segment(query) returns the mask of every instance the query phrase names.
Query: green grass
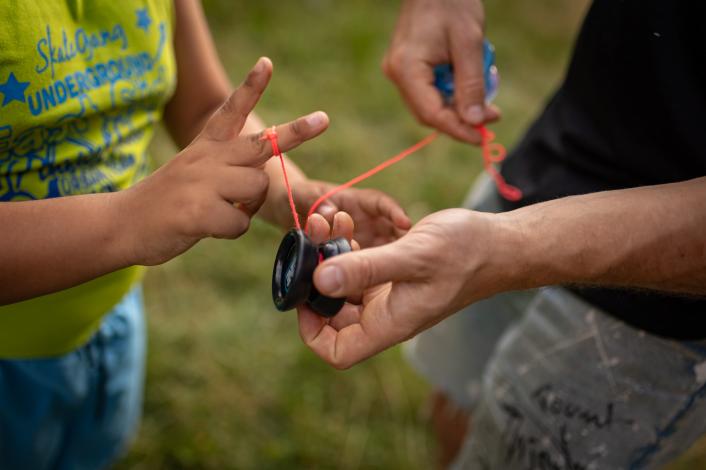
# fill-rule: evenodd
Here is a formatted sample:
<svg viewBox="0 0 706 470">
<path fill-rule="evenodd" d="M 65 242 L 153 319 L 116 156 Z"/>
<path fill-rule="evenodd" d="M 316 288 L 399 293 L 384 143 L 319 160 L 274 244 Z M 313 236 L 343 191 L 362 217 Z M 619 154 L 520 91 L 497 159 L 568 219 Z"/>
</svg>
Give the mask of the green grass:
<svg viewBox="0 0 706 470">
<path fill-rule="evenodd" d="M 157 469 L 298 468 L 431 468 L 436 451 L 422 410 L 429 387 L 409 370 L 397 348 L 345 372 L 336 372 L 314 357 L 299 340 L 294 313 L 277 313 L 271 303 L 269 286 L 273 258 L 281 233 L 261 222 L 255 222 L 248 234 L 236 241 L 205 241 L 181 257 L 150 271 L 145 282 L 150 335 L 145 415 L 139 438 L 118 468 Z M 236 1 L 216 0 L 204 2 L 220 54 L 235 83 L 259 56 L 268 54 L 276 65 L 272 82 L 256 111 L 269 123 L 281 122 L 316 109 L 328 111 L 332 126 L 326 134 L 289 155 L 312 177 L 341 182 L 417 141 L 429 132 L 415 123 L 405 109 L 394 87 L 383 78 L 379 66 L 395 21 L 397 3 L 368 0 Z M 498 103 L 504 110 L 504 120 L 494 127 L 501 141 L 512 146 L 559 81 L 586 2 L 488 0 L 488 35 L 496 46 L 502 81 Z M 398 198 L 415 220 L 434 210 L 458 205 L 481 167 L 478 150 L 442 138 L 412 158 L 363 184 L 383 189 Z M 157 162 L 165 162 L 175 151 L 161 134 L 154 145 Z"/>
</svg>

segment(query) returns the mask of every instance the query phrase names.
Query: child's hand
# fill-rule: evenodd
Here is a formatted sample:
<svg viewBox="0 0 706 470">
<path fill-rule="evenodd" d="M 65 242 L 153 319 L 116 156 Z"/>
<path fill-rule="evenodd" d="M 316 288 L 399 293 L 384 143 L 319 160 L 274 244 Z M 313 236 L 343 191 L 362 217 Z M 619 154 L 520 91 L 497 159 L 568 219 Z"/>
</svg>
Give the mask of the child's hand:
<svg viewBox="0 0 706 470">
<path fill-rule="evenodd" d="M 355 229 L 354 238 L 364 248 L 386 244 L 397 239 L 406 233 L 411 226 L 411 222 L 405 212 L 395 200 L 381 191 L 370 189 L 349 188 L 335 194 L 324 202 L 317 210 L 326 220 L 330 224 L 334 223 L 334 215 L 339 211 L 345 211 L 355 222 Z M 306 217 L 306 213 L 314 202 L 322 195 L 336 186 L 327 182 L 312 180 L 307 180 L 299 183 L 294 187 L 295 202 L 301 218 Z M 282 220 L 282 225 L 286 227 L 291 226 L 292 217 L 285 199 L 287 195 L 283 195 L 279 208 L 278 220 Z"/>
<path fill-rule="evenodd" d="M 336 212 L 329 217 L 333 220 L 329 223 L 321 214 L 314 214 L 308 219 L 307 230 L 307 234 L 314 244 L 318 245 L 334 238 L 343 237 L 347 239 L 354 251 L 359 250 L 360 247 L 357 241 L 353 239 L 354 229 L 354 221 L 348 213 L 344 212 Z"/>
<path fill-rule="evenodd" d="M 335 194 L 321 204 L 317 211 L 322 215 L 337 229 L 333 216 L 339 211 L 347 212 L 355 223 L 355 230 L 352 236 L 362 247 L 370 247 L 382 245 L 396 240 L 406 233 L 411 227 L 411 221 L 397 201 L 381 191 L 372 189 L 366 189 L 349 188 Z M 302 199 L 307 197 L 311 200 L 304 207 L 310 207 L 318 197 L 335 186 L 330 183 L 318 181 L 311 181 L 301 189 Z"/>
<path fill-rule="evenodd" d="M 162 263 L 187 250 L 201 239 L 207 237 L 235 239 L 248 230 L 251 216 L 260 208 L 267 194 L 269 179 L 262 166 L 272 155 L 271 145 L 258 134 L 240 135 L 242 127 L 267 85 L 272 72 L 272 64 L 267 58 L 261 58 L 240 86 L 208 121 L 200 135 L 186 148 L 168 163 L 140 183 L 116 196 L 122 207 L 129 246 L 126 251 L 132 254 L 131 264 L 152 265 Z M 279 148 L 284 152 L 322 133 L 328 125 L 328 117 L 321 111 L 277 127 Z"/>
</svg>

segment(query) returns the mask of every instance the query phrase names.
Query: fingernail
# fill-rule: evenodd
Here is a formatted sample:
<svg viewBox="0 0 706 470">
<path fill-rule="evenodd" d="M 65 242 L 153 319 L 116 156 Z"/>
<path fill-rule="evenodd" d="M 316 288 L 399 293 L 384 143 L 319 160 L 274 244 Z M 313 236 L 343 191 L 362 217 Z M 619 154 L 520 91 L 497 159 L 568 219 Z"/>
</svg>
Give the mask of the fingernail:
<svg viewBox="0 0 706 470">
<path fill-rule="evenodd" d="M 472 105 L 467 108 L 464 118 L 471 124 L 476 125 L 482 124 L 484 120 L 484 111 L 482 106 L 476 105 Z"/>
<path fill-rule="evenodd" d="M 312 127 L 320 127 L 325 121 L 326 117 L 325 113 L 321 112 L 322 111 L 317 111 L 307 116 L 305 119 L 308 125 Z"/>
<path fill-rule="evenodd" d="M 319 290 L 326 294 L 335 294 L 343 287 L 343 274 L 341 269 L 335 266 L 324 266 L 318 275 L 317 280 L 317 286 Z"/>
</svg>

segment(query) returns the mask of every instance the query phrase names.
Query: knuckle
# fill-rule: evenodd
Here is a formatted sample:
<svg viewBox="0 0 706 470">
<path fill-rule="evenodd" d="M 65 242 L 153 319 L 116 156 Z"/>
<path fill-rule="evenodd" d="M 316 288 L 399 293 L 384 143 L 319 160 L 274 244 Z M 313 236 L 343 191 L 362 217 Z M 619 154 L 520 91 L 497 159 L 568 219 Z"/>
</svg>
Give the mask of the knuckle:
<svg viewBox="0 0 706 470">
<path fill-rule="evenodd" d="M 429 251 L 427 251 L 414 262 L 413 272 L 415 272 L 422 278 L 430 278 L 435 274 L 438 261 L 438 257 L 436 252 L 433 253 Z"/>
<path fill-rule="evenodd" d="M 334 368 L 340 371 L 343 371 L 349 369 L 351 366 L 351 364 L 335 361 L 337 362 L 333 362 L 332 364 Z"/>
<path fill-rule="evenodd" d="M 423 124 L 428 126 L 432 125 L 435 121 L 435 113 L 427 108 L 422 108 L 417 111 L 416 115 L 419 122 Z"/>
<path fill-rule="evenodd" d="M 255 71 L 251 70 L 246 76 L 241 85 L 240 88 L 248 90 L 253 89 L 255 85 L 256 81 L 257 74 Z"/>
<path fill-rule="evenodd" d="M 237 112 L 236 95 L 234 92 L 229 98 L 225 100 L 221 106 L 220 110 L 222 114 L 230 115 Z"/>
<path fill-rule="evenodd" d="M 209 212 L 206 204 L 198 196 L 186 197 L 180 206 L 180 216 L 181 224 L 184 228 L 184 231 L 187 235 L 200 237 L 209 230 L 204 230 L 206 223 L 205 215 Z"/>
<path fill-rule="evenodd" d="M 204 228 L 204 234 L 213 238 L 222 239 L 229 239 L 229 231 L 227 226 L 224 222 L 216 220 L 211 220 Z"/>
<path fill-rule="evenodd" d="M 268 153 L 268 141 L 264 138 L 265 132 L 264 130 L 249 136 L 248 137 L 249 142 L 256 156 L 262 156 Z"/>
<path fill-rule="evenodd" d="M 372 286 L 376 278 L 376 269 L 374 264 L 372 260 L 369 256 L 361 256 L 359 259 L 359 271 L 362 277 L 361 277 L 360 281 L 363 287 L 367 287 Z"/>
<path fill-rule="evenodd" d="M 268 191 L 270 181 L 268 175 L 263 171 L 257 170 L 252 179 L 252 186 L 255 193 L 259 196 Z"/>
<path fill-rule="evenodd" d="M 237 238 L 243 234 L 249 229 L 250 223 L 250 217 L 248 216 L 242 211 L 238 211 L 243 215 L 232 218 L 234 219 L 229 223 L 224 235 L 224 238 L 233 239 Z"/>
<path fill-rule="evenodd" d="M 485 13 L 482 7 L 480 10 L 475 13 L 474 18 L 480 32 L 482 34 L 485 29 L 486 21 Z"/>
<path fill-rule="evenodd" d="M 294 135 L 296 140 L 301 140 L 301 138 L 304 134 L 305 129 L 304 128 L 302 124 L 302 120 L 300 119 L 296 119 L 289 126 L 292 134 Z"/>
<path fill-rule="evenodd" d="M 280 150 L 283 152 L 298 146 L 306 139 L 306 124 L 301 122 L 304 119 L 298 119 L 286 125 L 287 132 L 282 133 L 279 142 Z"/>
<path fill-rule="evenodd" d="M 382 69 L 382 73 L 389 79 L 392 80 L 393 73 L 394 73 L 391 60 L 389 54 L 386 54 L 383 58 L 381 63 L 380 64 L 380 68 Z"/>
<path fill-rule="evenodd" d="M 384 213 L 386 208 L 392 208 L 397 205 L 394 199 L 388 195 L 381 191 L 377 190 L 373 190 L 374 192 L 370 194 L 370 197 L 376 199 L 377 208 L 380 213 Z"/>
<path fill-rule="evenodd" d="M 478 98 L 483 95 L 484 91 L 484 84 L 483 77 L 478 75 L 473 75 L 460 81 L 457 85 L 459 96 L 463 99 L 469 99 Z"/>
<path fill-rule="evenodd" d="M 483 18 L 476 18 L 476 23 L 474 26 L 461 28 L 460 31 L 463 31 L 466 40 L 468 40 L 475 44 L 482 42 L 484 40 L 483 25 Z"/>
<path fill-rule="evenodd" d="M 239 236 L 248 231 L 250 227 L 251 219 L 249 216 L 243 216 L 245 217 L 240 217 L 236 223 L 236 229 L 237 236 Z"/>
<path fill-rule="evenodd" d="M 198 142 L 192 144 L 181 152 L 171 161 L 164 167 L 171 169 L 176 166 L 179 167 L 190 167 L 199 163 L 207 152 L 203 152 Z"/>
<path fill-rule="evenodd" d="M 475 145 L 480 145 L 482 142 L 482 140 L 480 136 L 476 134 L 472 134 L 468 140 L 471 143 Z"/>
<path fill-rule="evenodd" d="M 390 75 L 390 67 L 388 57 L 386 54 L 381 62 L 380 66 L 383 73 L 387 78 L 391 78 Z"/>
<path fill-rule="evenodd" d="M 340 371 L 347 370 L 353 365 L 351 361 L 342 357 L 339 355 L 333 357 L 329 362 L 331 366 Z"/>
<path fill-rule="evenodd" d="M 406 61 L 407 63 L 406 53 L 405 49 L 398 47 L 391 51 L 385 58 L 383 65 L 383 70 L 388 78 L 395 80 L 404 72 Z"/>
</svg>

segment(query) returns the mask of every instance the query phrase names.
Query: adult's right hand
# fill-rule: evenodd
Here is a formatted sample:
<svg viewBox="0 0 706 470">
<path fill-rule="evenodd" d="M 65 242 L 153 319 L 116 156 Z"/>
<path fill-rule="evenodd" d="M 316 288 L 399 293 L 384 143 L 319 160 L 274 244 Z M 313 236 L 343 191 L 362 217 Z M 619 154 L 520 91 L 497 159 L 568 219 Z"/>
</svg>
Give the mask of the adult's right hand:
<svg viewBox="0 0 706 470">
<path fill-rule="evenodd" d="M 480 135 L 473 127 L 499 119 L 500 114 L 498 108 L 485 105 L 483 62 L 484 12 L 481 0 L 405 0 L 391 42 L 383 63 L 383 71 L 396 85 L 410 109 L 421 123 L 435 128 L 457 139 L 479 145 L 481 140 Z M 440 93 L 434 86 L 434 66 L 450 62 L 454 68 L 454 106 L 446 106 Z"/>
<path fill-rule="evenodd" d="M 298 307 L 300 335 L 306 344 L 318 355 L 336 368 L 345 369 L 426 329 L 473 302 L 506 290 L 523 287 L 518 283 L 520 267 L 516 261 L 519 232 L 505 215 L 476 212 L 464 209 L 449 209 L 428 215 L 397 241 L 378 247 L 346 253 L 326 260 L 314 271 L 315 286 L 322 294 L 333 297 L 347 297 L 348 301 L 335 317 L 328 319 L 318 316 L 305 305 Z M 312 231 L 328 234 L 328 226 L 321 217 L 310 221 Z M 341 215 L 336 232 L 348 236 L 353 228 L 344 230 L 346 218 Z"/>
</svg>

